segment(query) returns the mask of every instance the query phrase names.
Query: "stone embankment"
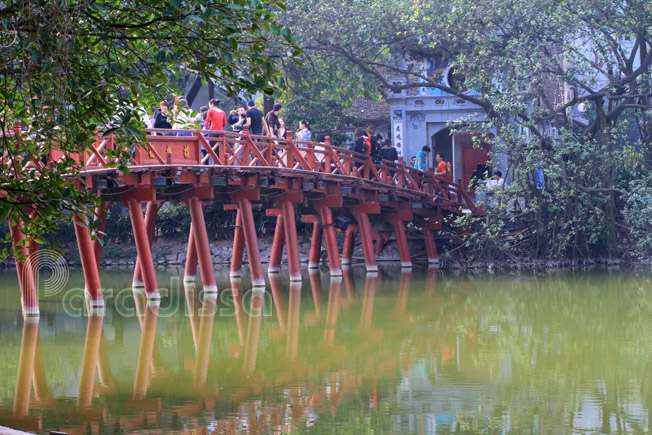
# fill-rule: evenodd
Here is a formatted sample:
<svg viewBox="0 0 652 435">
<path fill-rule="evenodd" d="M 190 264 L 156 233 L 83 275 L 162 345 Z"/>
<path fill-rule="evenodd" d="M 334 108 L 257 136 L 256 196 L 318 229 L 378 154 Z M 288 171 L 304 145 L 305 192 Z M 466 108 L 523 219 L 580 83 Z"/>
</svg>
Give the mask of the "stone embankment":
<svg viewBox="0 0 652 435">
<path fill-rule="evenodd" d="M 181 266 L 185 265 L 187 240 L 156 238 L 152 248 L 153 259 L 156 267 Z M 103 248 L 102 267 L 120 268 L 135 265 L 137 253 L 132 240 L 126 240 L 121 243 L 109 243 Z M 230 264 L 232 251 L 232 240 L 219 240 L 210 242 L 212 258 L 214 265 L 221 265 Z M 80 261 L 76 243 L 68 243 L 59 247 L 70 267 L 80 267 Z M 377 261 L 400 261 L 398 251 L 394 241 L 390 241 L 377 256 Z M 267 235 L 259 238 L 259 248 L 262 262 L 266 263 L 269 259 L 272 243 L 272 235 Z M 309 237 L 303 237 L 299 242 L 299 249 L 300 259 L 303 264 L 308 262 L 311 241 Z M 359 240 L 354 250 L 354 259 L 363 260 L 363 254 Z M 423 243 L 415 243 L 414 249 L 410 248 L 416 253 L 424 251 Z M 0 266 L 10 267 L 14 265 L 12 259 L 6 259 Z M 328 261 L 324 245 L 322 251 L 322 262 Z M 338 235 L 340 250 L 343 243 L 343 235 Z M 246 249 L 245 249 L 243 262 L 248 263 Z M 283 263 L 288 262 L 284 252 Z"/>
</svg>

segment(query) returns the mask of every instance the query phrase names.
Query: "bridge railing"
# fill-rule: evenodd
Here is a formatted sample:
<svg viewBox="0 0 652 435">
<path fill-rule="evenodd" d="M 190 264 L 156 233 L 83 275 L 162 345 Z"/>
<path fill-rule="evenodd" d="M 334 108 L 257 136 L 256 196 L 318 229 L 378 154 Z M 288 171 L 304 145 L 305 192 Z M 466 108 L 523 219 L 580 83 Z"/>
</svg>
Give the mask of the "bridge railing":
<svg viewBox="0 0 652 435">
<path fill-rule="evenodd" d="M 402 162 L 383 161 L 375 163 L 368 155 L 337 147 L 331 145 L 328 137 L 324 143 L 298 141 L 294 140 L 290 131 L 285 138 L 251 135 L 246 128 L 241 132 L 197 130 L 147 129 L 147 140 L 140 146 L 134 146 L 129 163 L 134 166 L 179 165 L 211 165 L 241 167 L 271 167 L 281 169 L 317 172 L 326 175 L 356 177 L 372 182 L 425 194 L 436 203 L 446 206 L 466 206 L 476 214 L 478 210 L 461 185 L 433 174 L 409 167 Z M 82 169 L 90 170 L 106 167 L 110 163 L 118 163 L 107 158 L 105 151 L 116 147 L 114 136 L 100 137 L 91 149 L 73 157 Z M 50 159 L 57 160 L 57 152 L 51 152 Z"/>
</svg>

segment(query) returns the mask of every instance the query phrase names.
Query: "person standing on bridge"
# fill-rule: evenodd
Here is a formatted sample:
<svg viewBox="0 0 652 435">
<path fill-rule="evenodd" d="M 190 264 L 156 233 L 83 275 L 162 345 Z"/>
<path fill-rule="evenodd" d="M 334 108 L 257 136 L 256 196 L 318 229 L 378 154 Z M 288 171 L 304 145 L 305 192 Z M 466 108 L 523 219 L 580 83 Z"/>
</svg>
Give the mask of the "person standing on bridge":
<svg viewBox="0 0 652 435">
<path fill-rule="evenodd" d="M 224 111 L 219 108 L 220 103 L 220 99 L 210 99 L 209 104 L 210 108 L 207 113 L 202 129 L 207 130 L 215 130 L 224 131 L 226 124 L 226 115 Z M 220 137 L 218 133 L 209 133 L 208 136 L 212 138 Z M 213 140 L 208 142 L 212 149 L 218 141 Z M 202 156 L 205 156 L 207 151 L 202 147 Z M 209 164 L 213 163 L 212 158 L 208 159 Z"/>
<path fill-rule="evenodd" d="M 278 136 L 277 132 L 280 127 L 280 120 L 279 115 L 282 109 L 282 105 L 279 103 L 275 103 L 272 110 L 267 113 L 265 118 L 270 134 L 274 136 Z"/>
<path fill-rule="evenodd" d="M 192 112 L 190 108 L 186 99 L 181 96 L 175 97 L 175 102 L 173 107 L 173 111 L 175 119 L 174 129 L 179 129 L 184 130 L 193 126 L 193 119 Z M 187 133 L 178 133 L 177 136 L 192 136 L 192 133 Z"/>
<path fill-rule="evenodd" d="M 226 115 L 224 111 L 219 108 L 220 103 L 220 99 L 211 99 L 209 102 L 210 107 L 203 125 L 203 129 L 208 130 L 218 130 L 223 131 L 226 125 Z M 210 136 L 213 137 L 218 137 L 216 136 Z"/>
<path fill-rule="evenodd" d="M 231 110 L 228 120 L 228 124 L 232 126 L 232 131 L 237 133 L 241 132 L 246 121 L 246 110 L 247 110 L 245 106 L 240 106 L 235 110 Z"/>
<path fill-rule="evenodd" d="M 365 139 L 365 131 L 359 127 L 354 130 L 354 142 L 353 146 L 351 150 L 356 153 L 364 154 L 368 154 L 368 148 Z M 365 163 L 357 161 L 360 157 L 354 156 L 355 161 L 354 162 L 356 168 L 361 166 Z"/>
<path fill-rule="evenodd" d="M 417 152 L 416 160 L 414 168 L 424 171 L 428 168 L 428 157 L 431 151 L 430 147 L 426 145 L 422 147 L 421 151 Z"/>
<path fill-rule="evenodd" d="M 398 154 L 396 148 L 392 146 L 391 140 L 392 139 L 388 138 L 384 141 L 384 145 L 381 150 L 382 151 L 383 159 L 388 160 L 395 162 L 398 161 Z"/>
<path fill-rule="evenodd" d="M 171 121 L 173 120 L 172 114 L 170 112 L 170 104 L 164 100 L 159 103 L 159 110 L 156 115 L 153 128 L 158 129 L 171 129 L 172 127 Z"/>
<path fill-rule="evenodd" d="M 251 135 L 257 135 L 259 136 L 264 134 L 269 136 L 269 129 L 263 115 L 263 112 L 259 109 L 255 107 L 255 100 L 251 100 L 247 103 L 248 109 L 246 112 L 246 119 L 245 126 L 249 126 L 249 131 Z"/>
<path fill-rule="evenodd" d="M 440 177 L 448 179 L 448 180 L 452 180 L 452 171 L 450 163 L 446 162 L 442 153 L 437 153 L 435 158 L 437 163 L 437 166 L 434 175 Z"/>
<path fill-rule="evenodd" d="M 296 133 L 296 141 L 302 141 L 307 142 L 311 141 L 312 136 L 312 132 L 310 130 L 310 126 L 308 120 L 300 120 L 299 125 L 299 129 Z M 305 147 L 305 144 L 301 144 L 300 147 Z"/>
</svg>

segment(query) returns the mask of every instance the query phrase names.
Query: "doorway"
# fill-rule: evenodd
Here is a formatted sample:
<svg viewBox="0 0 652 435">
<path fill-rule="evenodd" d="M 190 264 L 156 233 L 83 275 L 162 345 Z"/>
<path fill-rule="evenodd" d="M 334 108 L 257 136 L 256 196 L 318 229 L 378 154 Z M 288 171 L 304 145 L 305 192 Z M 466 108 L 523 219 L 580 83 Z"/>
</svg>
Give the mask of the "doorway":
<svg viewBox="0 0 652 435">
<path fill-rule="evenodd" d="M 486 142 L 474 143 L 472 136 L 468 135 L 455 136 L 459 140 L 461 152 L 462 168 L 462 183 L 465 189 L 469 191 L 469 193 L 474 193 L 473 189 L 469 187 L 472 176 L 478 165 L 483 165 L 488 166 L 489 160 L 490 145 Z"/>
<path fill-rule="evenodd" d="M 444 160 L 448 162 L 453 162 L 453 139 L 450 133 L 450 128 L 444 128 L 431 136 L 432 158 L 432 164 L 434 168 L 435 162 L 435 154 L 441 154 L 444 156 Z"/>
</svg>

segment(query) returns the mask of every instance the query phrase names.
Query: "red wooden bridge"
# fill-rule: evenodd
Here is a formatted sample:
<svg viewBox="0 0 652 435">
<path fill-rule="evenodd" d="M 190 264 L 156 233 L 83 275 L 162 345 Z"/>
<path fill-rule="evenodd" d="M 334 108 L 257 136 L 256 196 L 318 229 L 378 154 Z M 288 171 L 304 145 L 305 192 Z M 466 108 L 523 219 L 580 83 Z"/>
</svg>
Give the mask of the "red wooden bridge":
<svg viewBox="0 0 652 435">
<path fill-rule="evenodd" d="M 429 263 L 439 262 L 434 232 L 441 230 L 444 222 L 465 212 L 480 214 L 460 184 L 406 166 L 402 161 L 374 163 L 369 156 L 332 146 L 328 138 L 322 143 L 294 141 L 290 131 L 285 139 L 250 135 L 247 130 L 241 133 L 191 130 L 147 130 L 147 143 L 133 151 L 128 174 L 120 171 L 109 161 L 105 151 L 116 146 L 113 136 L 100 137 L 88 152 L 74 156 L 83 175 L 85 190 L 102 198 L 97 213 L 102 220 L 101 231 L 106 222 L 106 211 L 112 202 L 121 201 L 128 207 L 138 256 L 136 261 L 133 284 L 144 288 L 150 299 L 160 299 L 151 250 L 157 213 L 165 201 L 182 202 L 189 206 L 192 221 L 188 240 L 184 281 L 194 281 L 199 263 L 204 292 L 217 292 L 203 208 L 213 201 L 237 212 L 231 267 L 231 276 L 240 276 L 243 252 L 246 245 L 253 286 L 265 286 L 252 205 L 266 209 L 267 215 L 277 217 L 268 273 L 279 273 L 283 246 L 286 248 L 290 280 L 302 280 L 295 220 L 297 215 L 314 225 L 309 266 L 314 268 L 319 266 L 322 238 L 325 242 L 331 276 L 341 275 L 341 265 L 351 263 L 355 238 L 360 235 L 367 271 L 377 270 L 372 225 L 377 228 L 385 226 L 395 233 L 402 266 L 410 267 L 412 263 L 405 228 L 407 221 L 422 229 Z M 98 240 L 92 241 L 83 216 L 75 216 L 75 228 L 88 298 L 93 306 L 103 306 L 103 301 L 99 271 L 103 247 Z M 36 268 L 27 260 L 17 265 L 25 315 L 39 315 L 35 284 Z M 340 260 L 332 209 L 350 217 Z M 24 237 L 19 226 L 11 227 L 14 242 Z M 39 248 L 32 242 L 21 248 L 25 255 Z M 63 156 L 54 150 L 47 158 L 54 162 Z M 48 162 L 35 161 L 29 163 L 37 167 Z M 146 203 L 146 213 L 143 217 L 142 203 Z"/>
</svg>

